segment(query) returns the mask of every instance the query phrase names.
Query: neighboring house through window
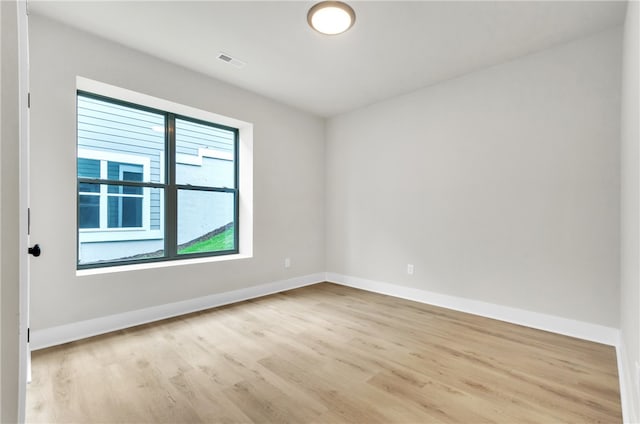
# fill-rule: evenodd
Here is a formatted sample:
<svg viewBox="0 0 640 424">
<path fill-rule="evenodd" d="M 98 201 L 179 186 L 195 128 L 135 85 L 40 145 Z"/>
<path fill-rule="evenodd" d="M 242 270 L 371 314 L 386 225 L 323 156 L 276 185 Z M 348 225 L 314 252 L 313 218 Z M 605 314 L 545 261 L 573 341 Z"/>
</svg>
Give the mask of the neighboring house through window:
<svg viewBox="0 0 640 424">
<path fill-rule="evenodd" d="M 111 265 L 238 253 L 238 129 L 80 91 L 77 96 L 77 188 L 78 268 L 91 268 Z"/>
<path fill-rule="evenodd" d="M 103 231 L 110 228 L 135 228 L 145 231 L 149 230 L 150 207 L 149 196 L 144 196 L 144 187 L 110 186 L 89 183 L 79 183 L 78 192 L 79 211 L 78 216 L 78 227 L 82 230 L 98 230 Z M 78 149 L 78 178 L 142 182 L 149 179 L 150 160 L 144 157 L 83 149 Z M 130 232 L 121 235 L 123 241 L 131 238 Z"/>
</svg>

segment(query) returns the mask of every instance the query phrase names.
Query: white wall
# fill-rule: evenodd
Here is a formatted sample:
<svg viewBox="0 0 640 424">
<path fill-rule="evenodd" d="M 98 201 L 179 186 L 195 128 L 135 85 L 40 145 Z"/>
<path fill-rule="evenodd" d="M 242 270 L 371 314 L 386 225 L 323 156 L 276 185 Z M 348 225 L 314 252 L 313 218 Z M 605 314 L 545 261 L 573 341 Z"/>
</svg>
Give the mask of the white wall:
<svg viewBox="0 0 640 424">
<path fill-rule="evenodd" d="M 620 317 L 622 369 L 624 374 L 620 376 L 627 388 L 626 399 L 629 415 L 626 419 L 629 422 L 640 422 L 640 383 L 636 368 L 640 366 L 640 254 L 639 244 L 640 240 L 639 213 L 640 175 L 639 171 L 640 151 L 640 110 L 639 106 L 640 86 L 639 82 L 640 68 L 639 62 L 640 38 L 640 2 L 634 1 L 628 5 L 624 34 L 624 52 L 622 74 L 621 184 L 621 297 Z"/>
<path fill-rule="evenodd" d="M 498 304 L 611 327 L 619 325 L 619 139 L 621 30 L 615 29 L 508 62 L 330 119 L 327 126 L 326 169 L 327 271 Z M 416 265 L 413 277 L 406 274 L 408 263 Z"/>
<path fill-rule="evenodd" d="M 31 159 L 32 241 L 42 245 L 43 255 L 32 262 L 31 331 L 160 305 L 324 271 L 324 163 L 324 121 L 257 95 L 56 23 L 33 14 L 30 19 L 32 151 Z M 75 148 L 75 87 L 77 75 L 252 123 L 254 127 L 254 257 L 250 259 L 76 277 Z M 285 271 L 283 264 L 284 257 L 291 257 L 292 267 Z"/>
<path fill-rule="evenodd" d="M 17 422 L 18 417 L 18 333 L 19 291 L 18 242 L 18 205 L 19 201 L 18 188 L 19 169 L 18 92 L 17 12 L 15 1 L 0 1 L 0 46 L 0 90 L 1 94 L 0 113 L 0 276 L 0 320 L 1 324 L 0 373 L 0 411 L 0 422 L 5 423 Z"/>
</svg>

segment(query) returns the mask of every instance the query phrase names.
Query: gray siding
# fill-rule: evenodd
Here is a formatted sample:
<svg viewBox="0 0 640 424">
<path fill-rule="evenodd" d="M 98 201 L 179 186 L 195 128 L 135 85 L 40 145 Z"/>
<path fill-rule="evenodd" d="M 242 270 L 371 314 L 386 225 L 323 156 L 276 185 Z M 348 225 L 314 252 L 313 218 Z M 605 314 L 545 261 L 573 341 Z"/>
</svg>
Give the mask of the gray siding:
<svg viewBox="0 0 640 424">
<path fill-rule="evenodd" d="M 203 125 L 180 119 L 176 119 L 176 152 L 180 154 L 198 155 L 198 148 L 206 148 L 224 152 L 233 153 L 234 149 L 234 132 L 229 130 Z"/>
</svg>

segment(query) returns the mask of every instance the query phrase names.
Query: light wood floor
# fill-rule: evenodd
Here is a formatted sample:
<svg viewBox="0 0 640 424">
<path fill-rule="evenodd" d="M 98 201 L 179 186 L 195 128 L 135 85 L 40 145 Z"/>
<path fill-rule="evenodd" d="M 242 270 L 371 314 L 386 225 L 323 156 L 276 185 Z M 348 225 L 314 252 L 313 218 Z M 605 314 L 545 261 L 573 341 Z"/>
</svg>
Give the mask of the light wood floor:
<svg viewBox="0 0 640 424">
<path fill-rule="evenodd" d="M 160 422 L 363 423 L 522 423 L 589 422 L 616 423 L 622 422 L 615 351 L 611 347 L 408 301 L 325 283 L 122 331 L 33 353 L 33 380 L 28 389 L 27 422 Z"/>
</svg>

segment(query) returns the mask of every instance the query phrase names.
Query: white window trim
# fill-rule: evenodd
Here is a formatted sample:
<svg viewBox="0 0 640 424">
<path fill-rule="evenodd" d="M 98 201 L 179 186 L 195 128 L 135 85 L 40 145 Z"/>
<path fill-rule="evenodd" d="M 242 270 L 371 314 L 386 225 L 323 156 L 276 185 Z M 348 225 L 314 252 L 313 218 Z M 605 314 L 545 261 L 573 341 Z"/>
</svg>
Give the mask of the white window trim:
<svg viewBox="0 0 640 424">
<path fill-rule="evenodd" d="M 130 228 L 107 228 L 107 213 L 106 215 L 108 194 L 106 185 L 102 185 L 99 193 L 94 194 L 100 196 L 100 228 L 79 229 L 79 243 L 95 242 L 128 241 L 158 239 L 162 238 L 162 227 L 158 230 L 150 230 L 150 187 L 143 187 L 142 227 Z M 149 157 L 105 151 L 77 148 L 77 158 L 100 160 L 100 179 L 108 179 L 106 162 L 117 162 L 140 165 L 143 167 L 143 181 L 150 181 L 150 172 L 151 161 Z"/>
</svg>

